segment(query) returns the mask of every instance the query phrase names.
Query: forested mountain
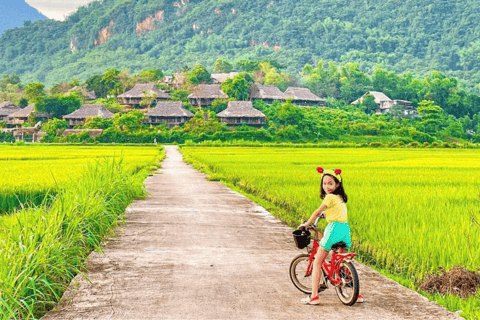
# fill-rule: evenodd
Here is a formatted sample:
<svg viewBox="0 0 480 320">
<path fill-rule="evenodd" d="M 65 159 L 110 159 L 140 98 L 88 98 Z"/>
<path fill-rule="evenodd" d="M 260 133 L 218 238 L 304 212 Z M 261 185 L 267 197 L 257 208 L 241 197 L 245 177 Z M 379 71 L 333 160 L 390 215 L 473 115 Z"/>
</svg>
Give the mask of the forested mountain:
<svg viewBox="0 0 480 320">
<path fill-rule="evenodd" d="M 341 62 L 358 62 L 363 70 L 369 71 L 378 64 L 397 72 L 410 70 L 421 77 L 434 69 L 467 80 L 472 87 L 480 80 L 480 41 L 480 26 L 477 22 L 480 10 L 480 1 L 472 0 L 387 0 L 383 1 L 361 0 L 250 0 L 243 1 L 223 0 L 102 0 L 81 8 L 64 22 L 46 20 L 33 23 L 24 27 L 6 31 L 0 39 L 0 73 L 18 73 L 24 82 L 37 80 L 49 85 L 75 77 L 82 80 L 111 68 L 128 68 L 131 72 L 150 67 L 171 71 L 200 62 L 210 68 L 218 57 L 234 62 L 243 59 L 272 59 L 286 67 L 286 71 L 297 74 L 306 63 L 313 64 L 319 59 Z"/>
<path fill-rule="evenodd" d="M 4 31 L 8 29 L 16 27 L 20 27 L 24 25 L 24 21 L 31 21 L 26 23 L 28 25 L 32 21 L 42 20 L 46 18 L 35 9 L 29 5 L 23 0 L 2 0 L 0 3 L 0 35 Z"/>
</svg>

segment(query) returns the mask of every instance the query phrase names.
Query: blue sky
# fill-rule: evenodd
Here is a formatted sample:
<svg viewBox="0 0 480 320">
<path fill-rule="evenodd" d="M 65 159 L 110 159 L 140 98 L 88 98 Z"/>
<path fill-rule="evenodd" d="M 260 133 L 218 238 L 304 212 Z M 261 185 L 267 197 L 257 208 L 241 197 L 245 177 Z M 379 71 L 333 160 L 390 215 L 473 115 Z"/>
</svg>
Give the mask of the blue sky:
<svg viewBox="0 0 480 320">
<path fill-rule="evenodd" d="M 51 19 L 58 20 L 64 20 L 66 16 L 67 16 L 73 12 L 79 7 L 88 4 L 88 3 L 97 0 L 25 0 L 26 3 L 35 8 L 40 12 L 47 17 Z"/>
</svg>

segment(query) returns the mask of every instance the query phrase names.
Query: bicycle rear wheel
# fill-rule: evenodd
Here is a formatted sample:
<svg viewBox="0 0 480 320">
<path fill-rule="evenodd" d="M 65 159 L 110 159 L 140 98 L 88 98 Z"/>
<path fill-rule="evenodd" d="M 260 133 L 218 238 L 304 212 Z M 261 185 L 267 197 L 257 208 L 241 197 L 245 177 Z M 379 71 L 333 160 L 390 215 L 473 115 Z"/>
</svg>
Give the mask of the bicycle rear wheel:
<svg viewBox="0 0 480 320">
<path fill-rule="evenodd" d="M 310 294 L 312 293 L 312 274 L 307 276 L 306 273 L 309 262 L 309 254 L 300 254 L 291 261 L 290 268 L 290 278 L 296 288 L 305 293 Z M 325 290 L 326 286 L 324 283 L 325 280 L 323 271 L 320 267 L 319 287 L 318 292 Z"/>
<path fill-rule="evenodd" d="M 340 284 L 335 287 L 337 295 L 341 302 L 346 305 L 351 306 L 355 304 L 358 298 L 359 292 L 359 278 L 356 270 L 352 262 L 341 262 L 339 269 L 339 274 L 342 281 Z"/>
</svg>

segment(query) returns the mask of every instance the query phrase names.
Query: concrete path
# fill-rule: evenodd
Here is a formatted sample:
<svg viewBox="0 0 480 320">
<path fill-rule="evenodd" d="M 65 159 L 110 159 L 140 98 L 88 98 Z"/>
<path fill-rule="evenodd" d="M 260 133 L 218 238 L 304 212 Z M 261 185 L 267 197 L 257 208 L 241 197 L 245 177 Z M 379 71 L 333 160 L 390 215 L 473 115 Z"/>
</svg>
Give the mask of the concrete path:
<svg viewBox="0 0 480 320">
<path fill-rule="evenodd" d="M 109 241 L 103 254 L 92 253 L 89 260 L 88 282 L 79 276 L 73 281 L 56 310 L 49 313 L 42 319 L 289 319 L 461 319 L 457 315 L 386 278 L 356 262 L 365 303 L 349 307 L 341 305 L 332 287 L 321 294 L 322 302 L 320 306 L 305 306 L 299 301 L 305 296 L 290 283 L 288 270 L 291 259 L 303 251 L 295 249 L 290 229 L 259 206 L 218 182 L 207 181 L 204 175 L 183 162 L 181 155 L 174 146 L 166 146 L 167 156 L 159 173 L 146 179 L 147 188 L 151 194 L 145 201 L 135 201 L 128 210 L 127 222 L 117 239 Z"/>
</svg>

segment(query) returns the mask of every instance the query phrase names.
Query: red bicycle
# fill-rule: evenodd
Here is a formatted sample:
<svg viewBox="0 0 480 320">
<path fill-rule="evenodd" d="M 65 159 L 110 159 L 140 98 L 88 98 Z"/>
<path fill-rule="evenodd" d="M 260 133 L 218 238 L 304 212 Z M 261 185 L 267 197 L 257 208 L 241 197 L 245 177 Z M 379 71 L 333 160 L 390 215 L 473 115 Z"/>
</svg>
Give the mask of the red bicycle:
<svg viewBox="0 0 480 320">
<path fill-rule="evenodd" d="M 359 294 L 359 278 L 356 270 L 351 260 L 357 255 L 354 253 L 345 253 L 346 244 L 342 241 L 332 245 L 331 256 L 330 262 L 325 259 L 322 265 L 320 272 L 318 293 L 328 288 L 328 281 L 334 286 L 339 300 L 344 304 L 350 306 L 354 305 L 357 301 Z M 303 236 L 298 236 L 298 230 L 293 233 L 297 232 L 297 237 L 301 239 L 295 242 L 300 249 L 307 248 L 308 254 L 301 254 L 294 258 L 290 265 L 290 278 L 294 285 L 301 291 L 308 294 L 312 294 L 312 282 L 311 278 L 313 269 L 313 262 L 319 247 L 319 239 L 324 236 L 318 232 L 317 226 L 318 218 L 313 225 L 307 228 L 315 231 L 315 238 L 312 246 L 309 245 L 310 239 L 310 232 L 306 234 L 308 239 Z"/>
</svg>

